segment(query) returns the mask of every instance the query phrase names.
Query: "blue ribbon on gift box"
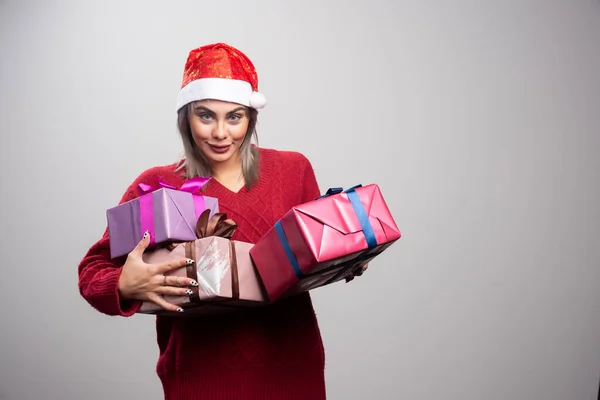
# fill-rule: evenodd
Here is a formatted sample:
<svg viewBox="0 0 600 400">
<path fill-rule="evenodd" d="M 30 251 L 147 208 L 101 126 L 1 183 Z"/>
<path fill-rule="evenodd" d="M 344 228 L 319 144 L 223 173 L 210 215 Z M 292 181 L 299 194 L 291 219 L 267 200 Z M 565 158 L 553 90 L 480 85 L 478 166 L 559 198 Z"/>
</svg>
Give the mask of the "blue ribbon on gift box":
<svg viewBox="0 0 600 400">
<path fill-rule="evenodd" d="M 357 188 L 362 187 L 362 185 L 357 185 L 345 190 L 338 187 L 328 189 L 326 193 L 315 200 L 317 200 L 342 193 L 346 193 L 350 202 L 359 221 L 369 249 L 378 245 L 371 222 L 369 222 L 367 212 L 362 204 L 358 195 L 355 190 Z M 277 221 L 274 227 L 288 259 L 295 274 L 299 279 L 303 277 L 303 274 L 299 266 L 299 264 L 292 250 L 288 240 L 282 227 L 280 221 Z"/>
</svg>

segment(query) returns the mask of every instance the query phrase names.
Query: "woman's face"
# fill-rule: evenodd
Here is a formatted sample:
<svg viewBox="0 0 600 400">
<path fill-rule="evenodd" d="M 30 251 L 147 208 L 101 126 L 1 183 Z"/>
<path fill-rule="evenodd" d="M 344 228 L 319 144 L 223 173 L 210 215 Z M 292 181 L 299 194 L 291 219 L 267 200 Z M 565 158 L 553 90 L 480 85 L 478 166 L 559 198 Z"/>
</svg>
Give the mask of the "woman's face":
<svg viewBox="0 0 600 400">
<path fill-rule="evenodd" d="M 222 164 L 235 158 L 247 132 L 249 123 L 249 116 L 247 108 L 239 104 L 215 100 L 202 100 L 194 103 L 189 114 L 189 122 L 193 139 L 196 145 L 212 165 Z"/>
</svg>

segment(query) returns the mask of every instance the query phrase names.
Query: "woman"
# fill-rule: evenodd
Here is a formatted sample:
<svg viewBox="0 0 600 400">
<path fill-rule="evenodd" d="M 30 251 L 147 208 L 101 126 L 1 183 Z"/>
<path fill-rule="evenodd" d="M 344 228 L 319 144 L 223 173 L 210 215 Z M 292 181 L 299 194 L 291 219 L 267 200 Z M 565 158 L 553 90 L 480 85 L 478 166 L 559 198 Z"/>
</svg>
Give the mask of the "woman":
<svg viewBox="0 0 600 400">
<path fill-rule="evenodd" d="M 185 153 L 184 161 L 176 164 L 151 168 L 142 173 L 129 187 L 120 203 L 136 198 L 138 183 L 153 184 L 158 177 L 177 187 L 193 176 L 209 176 L 213 178 L 202 190 L 205 195 L 218 198 L 220 210 L 237 223 L 238 227 L 233 239 L 255 243 L 293 206 L 315 199 L 321 194 L 310 163 L 301 153 L 258 148 L 250 143 L 255 131 L 258 110 L 266 104 L 265 98 L 258 92 L 256 72 L 252 63 L 242 52 L 225 44 L 219 43 L 192 50 L 186 62 L 183 82 L 178 101 L 178 123 Z M 326 398 L 324 371 L 324 350 L 318 325 L 309 294 L 304 293 L 261 308 L 226 315 L 189 318 L 160 316 L 156 318 L 157 340 L 160 353 L 156 370 L 162 382 L 166 399 L 262 399 L 288 399 L 317 400 Z M 167 265 L 149 265 L 143 262 L 141 256 L 149 241 L 147 234 L 126 258 L 111 260 L 109 254 L 109 238 L 106 230 L 104 236 L 91 247 L 79 266 L 79 285 L 81 294 L 94 308 L 108 315 L 132 316 L 144 300 L 151 300 L 168 310 L 183 311 L 158 296 L 162 294 L 185 294 L 190 286 L 198 284 L 188 279 L 178 281 L 188 287 L 181 287 L 163 276 L 167 270 L 185 265 L 186 259 Z"/>
</svg>

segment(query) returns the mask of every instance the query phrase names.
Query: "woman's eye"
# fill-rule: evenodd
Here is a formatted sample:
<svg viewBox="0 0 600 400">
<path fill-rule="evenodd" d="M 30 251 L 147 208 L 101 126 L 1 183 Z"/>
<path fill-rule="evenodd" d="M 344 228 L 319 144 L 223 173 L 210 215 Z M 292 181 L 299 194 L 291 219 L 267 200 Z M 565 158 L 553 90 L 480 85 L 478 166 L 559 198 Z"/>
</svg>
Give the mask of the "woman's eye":
<svg viewBox="0 0 600 400">
<path fill-rule="evenodd" d="M 230 120 L 231 119 L 235 121 L 236 121 L 242 118 L 241 117 L 239 114 L 234 114 L 230 116 Z"/>
<path fill-rule="evenodd" d="M 212 119 L 210 118 L 213 117 L 209 114 L 200 114 L 199 117 L 204 120 Z"/>
</svg>

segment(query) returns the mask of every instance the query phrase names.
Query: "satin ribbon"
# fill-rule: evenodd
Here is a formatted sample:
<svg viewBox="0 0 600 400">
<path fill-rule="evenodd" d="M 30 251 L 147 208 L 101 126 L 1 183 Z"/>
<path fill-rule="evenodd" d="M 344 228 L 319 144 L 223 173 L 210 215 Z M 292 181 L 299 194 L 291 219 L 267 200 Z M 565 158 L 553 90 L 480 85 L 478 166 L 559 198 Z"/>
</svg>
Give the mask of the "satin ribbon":
<svg viewBox="0 0 600 400">
<path fill-rule="evenodd" d="M 139 183 L 138 186 L 140 193 L 140 222 L 141 232 L 149 231 L 150 237 L 150 246 L 156 243 L 155 233 L 154 213 L 153 200 L 151 196 L 146 195 L 159 189 L 164 188 L 182 191 L 192 194 L 194 205 L 195 212 L 197 218 L 207 208 L 203 196 L 193 194 L 199 190 L 210 181 L 211 177 L 194 177 L 184 182 L 180 188 L 170 184 L 162 179 L 162 177 L 158 179 L 156 186 L 144 183 Z"/>
<path fill-rule="evenodd" d="M 200 189 L 208 183 L 212 178 L 208 177 L 195 177 L 188 180 L 184 182 L 180 188 L 170 184 L 161 178 L 160 177 L 157 182 L 157 185 L 152 185 L 143 183 L 139 183 L 138 186 L 142 194 L 146 194 L 151 192 L 162 188 L 166 188 L 188 192 L 192 194 Z"/>
<path fill-rule="evenodd" d="M 232 220 L 227 218 L 226 214 L 222 213 L 217 213 L 209 218 L 210 210 L 205 210 L 200 216 L 197 221 L 196 228 L 196 236 L 200 239 L 216 236 L 229 239 L 229 250 L 232 284 L 232 299 L 239 299 L 239 276 L 235 246 L 231 239 L 237 228 L 237 224 Z M 185 250 L 185 257 L 193 260 L 197 262 L 196 247 L 195 241 L 184 242 Z M 198 281 L 196 264 L 185 267 L 187 276 L 193 280 Z M 192 288 L 193 294 L 191 298 L 195 304 L 201 303 L 199 296 L 198 288 Z M 171 249 L 174 248 L 175 244 L 171 244 Z"/>
<path fill-rule="evenodd" d="M 341 187 L 329 188 L 325 194 L 317 198 L 315 201 L 331 196 L 342 193 L 346 193 L 361 226 L 367 245 L 367 249 L 370 249 L 378 245 L 373 228 L 368 218 L 368 215 L 355 189 L 363 186 L 361 185 L 357 185 L 345 190 Z M 301 279 L 304 275 L 301 269 L 284 231 L 280 221 L 277 221 L 274 227 L 290 264 L 296 276 Z"/>
</svg>

